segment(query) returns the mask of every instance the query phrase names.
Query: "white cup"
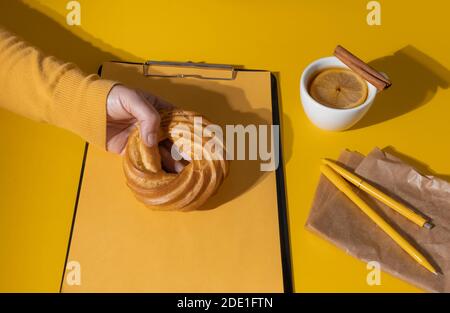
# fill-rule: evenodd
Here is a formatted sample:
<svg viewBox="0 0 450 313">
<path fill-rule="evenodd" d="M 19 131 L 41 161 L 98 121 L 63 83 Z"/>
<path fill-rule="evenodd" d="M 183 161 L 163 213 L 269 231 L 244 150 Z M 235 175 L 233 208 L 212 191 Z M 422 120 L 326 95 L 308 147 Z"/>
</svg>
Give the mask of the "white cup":
<svg viewBox="0 0 450 313">
<path fill-rule="evenodd" d="M 334 131 L 342 131 L 350 128 L 358 122 L 367 112 L 372 105 L 378 91 L 375 86 L 368 82 L 366 82 L 368 87 L 368 94 L 365 102 L 358 106 L 346 109 L 338 109 L 326 106 L 318 102 L 312 98 L 308 91 L 308 88 L 311 78 L 320 71 L 329 68 L 349 68 L 336 57 L 332 56 L 319 59 L 308 65 L 301 76 L 300 85 L 300 95 L 304 110 L 309 119 L 318 127 L 325 130 Z"/>
</svg>

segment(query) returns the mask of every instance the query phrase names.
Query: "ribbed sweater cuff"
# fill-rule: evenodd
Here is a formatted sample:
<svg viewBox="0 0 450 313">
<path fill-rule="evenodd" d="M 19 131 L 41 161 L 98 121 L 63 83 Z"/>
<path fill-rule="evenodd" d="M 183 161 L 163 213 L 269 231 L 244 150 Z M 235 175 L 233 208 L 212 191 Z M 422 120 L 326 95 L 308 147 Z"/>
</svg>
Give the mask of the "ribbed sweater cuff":
<svg viewBox="0 0 450 313">
<path fill-rule="evenodd" d="M 100 79 L 97 75 L 91 75 L 87 76 L 79 70 L 73 67 L 63 74 L 57 85 L 55 95 L 55 99 L 58 109 L 54 110 L 50 118 L 52 123 L 75 132 L 90 143 L 106 149 L 106 121 L 107 117 L 106 108 L 108 94 L 113 86 L 118 83 L 113 81 Z"/>
</svg>

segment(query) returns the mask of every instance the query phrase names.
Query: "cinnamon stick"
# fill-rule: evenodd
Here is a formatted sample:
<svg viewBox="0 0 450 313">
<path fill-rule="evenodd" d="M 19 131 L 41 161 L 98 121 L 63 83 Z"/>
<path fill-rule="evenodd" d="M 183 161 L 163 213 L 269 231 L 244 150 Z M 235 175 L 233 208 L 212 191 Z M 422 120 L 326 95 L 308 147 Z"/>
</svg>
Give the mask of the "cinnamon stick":
<svg viewBox="0 0 450 313">
<path fill-rule="evenodd" d="M 371 67 L 366 63 L 354 55 L 342 46 L 338 45 L 333 54 L 351 69 L 373 85 L 380 91 L 390 87 L 392 85 L 391 81 L 384 76 L 382 74 Z"/>
</svg>

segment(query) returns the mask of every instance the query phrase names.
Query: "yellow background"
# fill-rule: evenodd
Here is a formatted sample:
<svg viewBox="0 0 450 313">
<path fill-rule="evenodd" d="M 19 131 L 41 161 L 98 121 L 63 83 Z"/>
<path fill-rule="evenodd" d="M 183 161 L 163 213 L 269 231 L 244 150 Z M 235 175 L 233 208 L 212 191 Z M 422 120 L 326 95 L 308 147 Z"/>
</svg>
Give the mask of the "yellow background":
<svg viewBox="0 0 450 313">
<path fill-rule="evenodd" d="M 283 139 L 295 290 L 299 292 L 330 291 L 380 292 L 385 291 L 419 291 L 413 287 L 387 274 L 382 274 L 381 286 L 367 286 L 366 281 L 367 270 L 364 264 L 305 230 L 304 226 L 318 179 L 319 157 L 336 158 L 342 149 L 347 148 L 366 153 L 376 146 L 391 146 L 406 156 L 423 170 L 449 176 L 450 93 L 449 89 L 450 49 L 448 15 L 450 4 L 447 0 L 430 0 L 423 2 L 382 0 L 382 26 L 368 26 L 366 22 L 366 0 L 264 1 L 259 0 L 195 1 L 81 0 L 82 22 L 81 27 L 68 27 L 65 21 L 67 0 L 46 0 L 21 3 L 3 0 L 0 6 L 0 22 L 48 52 L 66 60 L 77 62 L 85 71 L 94 72 L 102 61 L 112 59 L 135 60 L 186 60 L 243 65 L 247 68 L 269 70 L 278 73 L 281 90 L 281 103 L 283 114 Z M 0 154 L 0 244 L 0 291 L 58 291 L 64 264 L 84 144 L 82 140 L 64 131 L 28 121 L 0 110 L 0 143 L 4 153 Z M 395 85 L 377 98 L 375 106 L 363 121 L 350 131 L 336 133 L 323 132 L 314 127 L 304 115 L 299 98 L 299 78 L 304 67 L 317 58 L 330 55 L 337 44 L 341 44 L 390 75 Z"/>
</svg>

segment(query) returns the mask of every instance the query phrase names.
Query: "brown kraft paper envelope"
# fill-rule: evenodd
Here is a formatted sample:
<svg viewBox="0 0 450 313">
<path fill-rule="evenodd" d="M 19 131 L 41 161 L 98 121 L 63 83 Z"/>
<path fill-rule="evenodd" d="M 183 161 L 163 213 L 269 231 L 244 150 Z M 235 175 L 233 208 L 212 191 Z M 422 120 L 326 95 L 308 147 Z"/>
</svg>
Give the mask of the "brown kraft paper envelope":
<svg viewBox="0 0 450 313">
<path fill-rule="evenodd" d="M 427 257 L 440 274 L 436 276 L 429 272 L 415 261 L 404 251 L 341 192 L 334 187 L 325 177 L 321 176 L 306 227 L 343 249 L 349 254 L 365 262 L 378 261 L 383 270 L 426 290 L 436 292 L 450 292 L 450 183 L 434 177 L 422 175 L 412 167 L 393 156 L 376 148 L 367 157 L 355 152 L 344 151 L 338 161 L 344 166 L 354 171 L 368 182 L 432 220 L 435 227 L 431 230 L 419 227 L 380 202 L 371 197 L 362 191 L 354 188 L 363 199 L 412 244 Z"/>
</svg>

